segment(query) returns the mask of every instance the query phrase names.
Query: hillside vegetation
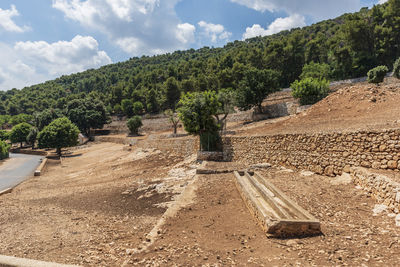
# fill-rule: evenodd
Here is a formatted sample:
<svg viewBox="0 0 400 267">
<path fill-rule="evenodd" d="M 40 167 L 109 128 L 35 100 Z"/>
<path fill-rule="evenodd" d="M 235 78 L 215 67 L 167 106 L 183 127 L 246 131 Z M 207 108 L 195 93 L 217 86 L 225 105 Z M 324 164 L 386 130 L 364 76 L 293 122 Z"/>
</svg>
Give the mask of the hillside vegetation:
<svg viewBox="0 0 400 267">
<path fill-rule="evenodd" d="M 230 42 L 222 48 L 213 48 L 205 47 L 197 50 L 177 51 L 173 53 L 149 57 L 132 58 L 127 61 L 89 70 L 18 90 L 14 89 L 0 93 L 0 115 L 14 115 L 22 113 L 30 114 L 50 108 L 64 111 L 71 100 L 84 98 L 88 95 L 103 101 L 109 113 L 117 113 L 121 111 L 121 101 L 128 98 L 132 103 L 141 102 L 145 113 L 157 113 L 168 108 L 174 108 L 182 92 L 213 90 L 217 91 L 223 88 L 238 88 L 246 71 L 253 68 L 275 70 L 278 74 L 279 88 L 287 87 L 298 78 L 304 65 L 311 62 L 326 63 L 329 67 L 329 79 L 340 79 L 363 76 L 372 68 L 379 65 L 384 65 L 391 69 L 395 60 L 400 56 L 400 0 L 389 0 L 386 4 L 375 6 L 371 9 L 365 8 L 356 13 L 343 15 L 335 19 L 323 21 L 307 27 L 282 32 L 271 36 L 254 38 L 243 41 Z"/>
</svg>

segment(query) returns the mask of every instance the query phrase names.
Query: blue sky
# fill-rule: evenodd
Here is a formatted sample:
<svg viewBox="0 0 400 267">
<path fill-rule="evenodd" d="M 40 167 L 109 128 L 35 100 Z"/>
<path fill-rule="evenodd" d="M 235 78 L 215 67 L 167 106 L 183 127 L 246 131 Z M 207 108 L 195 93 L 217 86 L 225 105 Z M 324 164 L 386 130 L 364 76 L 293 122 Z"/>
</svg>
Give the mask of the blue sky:
<svg viewBox="0 0 400 267">
<path fill-rule="evenodd" d="M 386 0 L 211 0 L 33 0 L 0 0 L 0 91 L 27 86 L 68 74 L 128 59 L 134 56 L 151 55 L 204 46 L 221 46 L 230 41 L 239 40 L 260 35 L 264 36 L 295 27 L 301 27 L 329 18 L 333 18 L 346 12 L 354 12 L 365 6 L 370 7 Z"/>
</svg>

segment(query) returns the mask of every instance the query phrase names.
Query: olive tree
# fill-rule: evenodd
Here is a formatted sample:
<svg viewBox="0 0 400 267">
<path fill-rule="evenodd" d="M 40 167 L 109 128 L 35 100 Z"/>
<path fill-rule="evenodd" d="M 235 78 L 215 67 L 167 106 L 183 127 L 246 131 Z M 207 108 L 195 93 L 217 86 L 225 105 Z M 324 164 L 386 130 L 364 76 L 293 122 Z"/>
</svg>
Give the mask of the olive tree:
<svg viewBox="0 0 400 267">
<path fill-rule="evenodd" d="M 72 123 L 69 119 L 64 117 L 57 119 L 52 122 L 41 131 L 38 135 L 38 142 L 40 148 L 55 148 L 58 155 L 61 156 L 61 150 L 62 148 L 74 146 L 78 144 L 78 140 L 79 130 L 77 126 Z"/>
<path fill-rule="evenodd" d="M 12 143 L 20 143 L 20 147 L 22 147 L 22 143 L 25 142 L 26 142 L 27 137 L 29 134 L 31 130 L 32 126 L 29 124 L 25 122 L 24 122 L 14 126 L 11 131 L 10 134 L 9 138 Z"/>
</svg>

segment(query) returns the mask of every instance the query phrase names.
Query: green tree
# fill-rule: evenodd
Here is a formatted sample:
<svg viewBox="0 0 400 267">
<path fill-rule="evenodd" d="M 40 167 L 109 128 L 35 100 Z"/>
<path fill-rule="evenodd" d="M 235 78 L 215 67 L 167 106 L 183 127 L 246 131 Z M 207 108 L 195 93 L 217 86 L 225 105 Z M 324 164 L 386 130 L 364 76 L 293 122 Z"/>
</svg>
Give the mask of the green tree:
<svg viewBox="0 0 400 267">
<path fill-rule="evenodd" d="M 62 117 L 62 113 L 60 110 L 52 109 L 48 109 L 36 114 L 35 119 L 35 124 L 38 130 L 39 131 L 40 131 L 46 126 L 49 124 L 55 119 Z"/>
<path fill-rule="evenodd" d="M 378 84 L 382 82 L 383 82 L 384 78 L 388 71 L 388 68 L 385 66 L 378 66 L 368 71 L 367 75 L 368 77 L 367 79 L 369 83 L 374 83 Z"/>
<path fill-rule="evenodd" d="M 322 63 L 315 63 L 312 61 L 309 63 L 304 65 L 303 68 L 301 76 L 300 74 L 300 79 L 310 78 L 323 79 L 329 79 L 330 77 L 330 67 L 328 64 Z"/>
<path fill-rule="evenodd" d="M 9 150 L 10 146 L 5 142 L 1 140 L 0 141 L 0 160 L 1 160 L 5 159 L 9 157 Z"/>
<path fill-rule="evenodd" d="M 134 115 L 133 108 L 133 104 L 132 100 L 128 99 L 123 99 L 121 103 L 121 106 L 124 113 L 127 117 L 130 117 Z"/>
<path fill-rule="evenodd" d="M 393 76 L 397 78 L 398 79 L 400 79 L 400 58 L 398 58 L 395 62 L 393 68 Z"/>
<path fill-rule="evenodd" d="M 219 126 L 221 130 L 226 130 L 226 120 L 229 114 L 234 112 L 235 100 L 236 95 L 232 88 L 225 88 L 227 89 L 222 89 L 218 92 L 217 97 L 217 98 L 220 103 L 219 107 L 215 116 L 217 123 Z"/>
<path fill-rule="evenodd" d="M 32 127 L 31 125 L 25 122 L 23 122 L 13 127 L 10 133 L 10 141 L 13 143 L 20 143 L 20 147 L 22 147 L 22 143 L 25 142 L 26 142 L 27 137 Z"/>
<path fill-rule="evenodd" d="M 132 109 L 132 113 L 135 115 L 139 115 L 143 113 L 143 111 L 144 107 L 142 103 L 138 101 L 137 101 L 133 103 Z"/>
<path fill-rule="evenodd" d="M 130 134 L 133 135 L 138 135 L 139 129 L 143 124 L 142 123 L 141 117 L 136 115 L 136 116 L 131 117 L 127 122 L 127 126 L 130 131 Z"/>
<path fill-rule="evenodd" d="M 79 130 L 77 126 L 72 123 L 69 119 L 64 117 L 65 118 L 60 118 L 55 120 L 45 127 L 38 135 L 38 142 L 40 148 L 55 148 L 58 155 L 61 156 L 62 148 L 74 146 L 78 144 L 78 138 Z"/>
<path fill-rule="evenodd" d="M 278 87 L 279 73 L 274 70 L 260 70 L 255 68 L 251 68 L 245 72 L 244 78 L 240 84 L 237 93 L 237 101 L 238 107 L 242 110 L 248 110 L 253 107 L 257 107 L 259 112 L 262 113 L 262 103 L 265 98 L 270 94 L 274 92 L 278 91 Z"/>
<path fill-rule="evenodd" d="M 38 129 L 36 127 L 32 127 L 26 139 L 27 144 L 31 145 L 32 147 L 32 149 L 34 149 L 37 138 L 38 133 Z"/>
<path fill-rule="evenodd" d="M 300 105 L 306 105 L 313 104 L 317 102 L 326 97 L 329 93 L 329 82 L 324 79 L 320 80 L 321 79 L 310 78 L 306 78 L 299 81 L 297 80 L 291 84 L 292 92 L 293 97 L 300 99 Z"/>
<path fill-rule="evenodd" d="M 201 93 L 196 92 L 194 93 L 188 93 L 184 94 L 179 102 L 179 106 L 178 110 L 180 119 L 183 123 L 185 130 L 190 134 L 201 136 L 200 137 L 201 150 L 214 151 L 218 149 L 220 144 L 219 127 L 215 119 L 221 104 L 218 100 L 216 92 L 212 91 L 206 91 Z"/>
<path fill-rule="evenodd" d="M 153 89 L 151 89 L 148 93 L 146 99 L 146 107 L 147 111 L 151 113 L 155 113 L 159 112 L 160 109 L 159 104 L 157 98 L 156 91 Z"/>
<path fill-rule="evenodd" d="M 164 113 L 168 118 L 168 119 L 171 123 L 173 127 L 173 134 L 176 135 L 177 133 L 178 123 L 179 125 L 180 120 L 176 113 L 170 109 L 169 109 L 164 112 Z"/>
<path fill-rule="evenodd" d="M 167 107 L 173 110 L 175 110 L 177 102 L 179 101 L 180 96 L 181 92 L 177 82 L 175 78 L 173 77 L 169 77 L 165 83 L 166 95 L 166 103 Z"/>
<path fill-rule="evenodd" d="M 0 139 L 1 141 L 5 141 L 9 139 L 10 134 L 11 133 L 5 130 L 0 130 Z"/>
<path fill-rule="evenodd" d="M 68 103 L 67 108 L 67 115 L 70 120 L 78 127 L 80 131 L 90 138 L 90 130 L 93 128 L 102 128 L 108 121 L 108 116 L 106 112 L 104 104 L 100 100 L 89 98 L 84 99 L 75 99 Z"/>
</svg>

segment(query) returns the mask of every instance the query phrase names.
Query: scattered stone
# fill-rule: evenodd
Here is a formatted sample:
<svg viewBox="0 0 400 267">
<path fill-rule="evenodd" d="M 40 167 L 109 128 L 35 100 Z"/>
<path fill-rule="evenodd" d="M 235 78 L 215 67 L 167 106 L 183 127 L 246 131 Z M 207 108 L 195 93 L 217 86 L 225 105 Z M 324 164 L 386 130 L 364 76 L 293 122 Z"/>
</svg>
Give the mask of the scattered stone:
<svg viewBox="0 0 400 267">
<path fill-rule="evenodd" d="M 300 175 L 307 177 L 314 175 L 314 172 L 308 171 L 301 171 Z"/>
<path fill-rule="evenodd" d="M 382 213 L 383 212 L 387 211 L 388 207 L 388 206 L 381 204 L 376 204 L 373 210 L 373 216 L 376 216 Z"/>
<path fill-rule="evenodd" d="M 340 176 L 338 176 L 330 181 L 331 184 L 334 185 L 346 185 L 351 183 L 352 182 L 352 178 L 350 174 L 346 173 L 344 173 Z"/>
</svg>

